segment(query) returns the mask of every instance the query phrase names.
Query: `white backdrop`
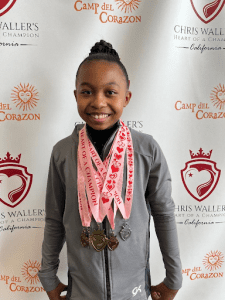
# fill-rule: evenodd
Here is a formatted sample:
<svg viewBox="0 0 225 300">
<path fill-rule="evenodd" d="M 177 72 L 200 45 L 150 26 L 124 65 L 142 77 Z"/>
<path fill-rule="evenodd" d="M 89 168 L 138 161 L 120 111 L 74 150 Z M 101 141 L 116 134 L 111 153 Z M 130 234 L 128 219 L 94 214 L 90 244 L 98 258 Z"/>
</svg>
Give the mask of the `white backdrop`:
<svg viewBox="0 0 225 300">
<path fill-rule="evenodd" d="M 132 99 L 129 105 L 124 111 L 123 119 L 129 127 L 151 134 L 159 143 L 168 161 L 173 181 L 173 196 L 176 206 L 176 215 L 184 277 L 183 287 L 177 295 L 176 300 L 209 300 L 213 299 L 224 300 L 225 291 L 224 280 L 225 266 L 224 262 L 225 242 L 223 236 L 225 221 L 225 179 L 224 172 L 225 166 L 223 137 L 225 117 L 225 79 L 224 75 L 225 59 L 225 31 L 224 20 L 225 14 L 224 1 L 214 1 L 212 5 L 207 5 L 213 0 L 130 0 L 78 0 L 50 0 L 46 1 L 2 0 L 0 6 L 0 49 L 1 53 L 0 126 L 1 134 L 0 159 L 0 300 L 48 299 L 36 275 L 41 263 L 41 246 L 43 238 L 45 194 L 50 155 L 53 145 L 59 140 L 71 134 L 75 123 L 82 122 L 76 110 L 76 104 L 73 94 L 76 70 L 79 64 L 88 54 L 91 47 L 101 39 L 110 42 L 118 52 L 128 72 L 131 82 Z M 157 284 L 164 279 L 164 268 L 152 224 L 151 253 L 151 262 L 152 283 Z M 62 250 L 59 278 L 65 283 L 67 279 L 66 249 Z"/>
</svg>

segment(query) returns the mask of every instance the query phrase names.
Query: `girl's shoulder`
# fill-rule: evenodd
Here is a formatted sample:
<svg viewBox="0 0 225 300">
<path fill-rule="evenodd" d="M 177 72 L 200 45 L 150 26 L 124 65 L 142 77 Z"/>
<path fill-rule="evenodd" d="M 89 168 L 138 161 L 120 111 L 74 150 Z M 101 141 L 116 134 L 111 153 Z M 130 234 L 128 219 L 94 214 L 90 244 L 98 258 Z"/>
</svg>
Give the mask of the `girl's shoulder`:
<svg viewBox="0 0 225 300">
<path fill-rule="evenodd" d="M 129 128 L 131 133 L 133 143 L 133 147 L 135 152 L 145 156 L 149 156 L 154 157 L 157 151 L 158 152 L 162 152 L 162 151 L 159 145 L 152 135 L 151 135 L 137 131 L 133 129 Z"/>
<path fill-rule="evenodd" d="M 71 151 L 74 147 L 78 146 L 78 138 L 79 132 L 84 125 L 83 124 L 79 124 L 78 126 L 77 124 L 72 133 L 72 134 L 60 140 L 53 146 L 53 150 L 52 151 L 54 156 L 56 160 L 60 157 L 66 157 Z"/>
</svg>

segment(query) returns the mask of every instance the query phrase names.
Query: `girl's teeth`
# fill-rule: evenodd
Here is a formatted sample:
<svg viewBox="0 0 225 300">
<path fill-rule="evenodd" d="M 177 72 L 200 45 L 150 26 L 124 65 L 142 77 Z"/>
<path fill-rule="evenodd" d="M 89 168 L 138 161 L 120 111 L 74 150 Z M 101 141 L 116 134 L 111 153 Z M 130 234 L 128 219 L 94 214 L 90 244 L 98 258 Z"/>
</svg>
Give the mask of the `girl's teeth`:
<svg viewBox="0 0 225 300">
<path fill-rule="evenodd" d="M 96 119 L 100 119 L 105 118 L 109 115 L 105 114 L 100 114 L 102 115 L 94 115 L 92 116 Z"/>
</svg>

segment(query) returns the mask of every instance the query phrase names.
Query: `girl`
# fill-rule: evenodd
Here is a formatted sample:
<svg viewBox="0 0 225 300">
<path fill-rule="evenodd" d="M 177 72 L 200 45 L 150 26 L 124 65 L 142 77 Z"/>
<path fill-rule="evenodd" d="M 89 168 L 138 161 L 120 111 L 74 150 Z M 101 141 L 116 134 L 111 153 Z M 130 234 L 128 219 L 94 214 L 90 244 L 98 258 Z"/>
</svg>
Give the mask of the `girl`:
<svg viewBox="0 0 225 300">
<path fill-rule="evenodd" d="M 77 72 L 75 96 L 79 114 L 86 124 L 76 126 L 72 134 L 58 142 L 53 148 L 50 163 L 46 197 L 46 220 L 42 253 L 42 265 L 39 276 L 43 286 L 51 300 L 65 299 L 70 300 L 126 300 L 130 299 L 147 300 L 151 293 L 152 299 L 168 300 L 174 298 L 182 282 L 181 269 L 174 212 L 174 204 L 171 198 L 171 180 L 166 161 L 160 148 L 152 137 L 128 128 L 120 119 L 124 109 L 129 103 L 132 95 L 129 89 L 130 82 L 125 68 L 112 45 L 102 40 L 92 47 L 90 54 L 80 65 Z M 167 275 L 161 284 L 151 287 L 149 265 L 150 220 L 152 214 Z M 56 275 L 59 263 L 59 254 L 66 240 L 67 245 L 68 263 L 68 287 L 61 283 Z M 63 290 L 67 290 L 67 296 L 59 296 Z"/>
</svg>

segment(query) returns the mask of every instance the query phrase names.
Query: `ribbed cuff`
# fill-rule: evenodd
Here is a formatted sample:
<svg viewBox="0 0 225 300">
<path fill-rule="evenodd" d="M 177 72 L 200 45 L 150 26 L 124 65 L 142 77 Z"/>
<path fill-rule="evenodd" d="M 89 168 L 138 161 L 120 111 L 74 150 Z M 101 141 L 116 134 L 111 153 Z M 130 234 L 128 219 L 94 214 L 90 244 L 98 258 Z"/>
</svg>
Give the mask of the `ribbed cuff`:
<svg viewBox="0 0 225 300">
<path fill-rule="evenodd" d="M 170 289 L 175 290 L 179 290 L 182 286 L 182 276 L 179 281 L 179 282 L 174 283 L 169 280 L 166 278 L 163 280 L 163 283 Z"/>
<path fill-rule="evenodd" d="M 60 282 L 59 278 L 54 274 L 56 273 L 52 271 L 48 272 L 43 272 L 43 274 L 40 270 L 38 273 L 38 276 L 42 285 L 46 292 L 52 291 L 53 290 L 57 287 Z"/>
</svg>

